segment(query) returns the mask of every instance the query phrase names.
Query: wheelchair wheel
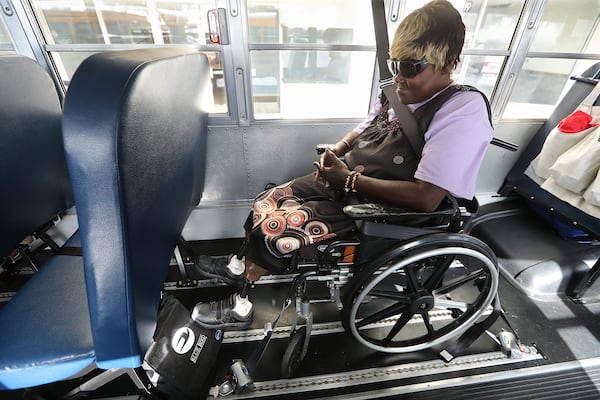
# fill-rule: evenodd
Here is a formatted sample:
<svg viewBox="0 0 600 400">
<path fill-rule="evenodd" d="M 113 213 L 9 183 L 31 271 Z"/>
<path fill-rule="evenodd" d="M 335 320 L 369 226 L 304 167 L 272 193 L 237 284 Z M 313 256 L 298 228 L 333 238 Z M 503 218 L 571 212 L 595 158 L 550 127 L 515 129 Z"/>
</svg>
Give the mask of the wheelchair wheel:
<svg viewBox="0 0 600 400">
<path fill-rule="evenodd" d="M 305 356 L 303 349 L 307 333 L 306 326 L 302 326 L 291 335 L 290 341 L 282 359 L 281 369 L 281 373 L 284 378 L 289 378 L 295 371 Z"/>
<path fill-rule="evenodd" d="M 346 292 L 342 319 L 345 329 L 364 345 L 375 350 L 390 353 L 404 353 L 426 349 L 458 337 L 477 321 L 489 308 L 497 292 L 499 277 L 495 256 L 483 242 L 467 235 L 448 233 L 442 233 L 424 236 L 403 244 L 380 257 L 360 270 Z"/>
</svg>

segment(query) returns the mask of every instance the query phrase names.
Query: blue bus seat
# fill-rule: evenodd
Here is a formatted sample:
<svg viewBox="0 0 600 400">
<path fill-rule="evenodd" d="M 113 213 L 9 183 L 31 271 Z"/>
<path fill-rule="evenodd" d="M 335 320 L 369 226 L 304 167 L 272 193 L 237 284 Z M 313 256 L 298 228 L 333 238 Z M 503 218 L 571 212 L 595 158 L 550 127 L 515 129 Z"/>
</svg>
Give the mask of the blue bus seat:
<svg viewBox="0 0 600 400">
<path fill-rule="evenodd" d="M 78 373 L 94 363 L 94 353 L 89 316 L 82 258 L 68 255 L 55 255 L 45 263 L 0 311 L 0 390 L 17 389 L 40 385 L 64 379 Z M 65 245 L 77 247 L 76 238 L 72 238 Z"/>
<path fill-rule="evenodd" d="M 3 151 L 0 160 L 0 178 L 5 190 L 0 200 L 0 258 L 15 248 L 25 236 L 31 234 L 73 204 L 70 182 L 65 159 L 61 129 L 61 106 L 57 91 L 49 74 L 33 60 L 19 55 L 0 56 L 0 120 L 0 141 Z M 13 389 L 41 384 L 67 377 L 92 364 L 94 359 L 91 331 L 87 308 L 85 286 L 83 282 L 83 263 L 81 257 L 61 255 L 50 258 L 0 311 L 0 389 Z M 77 238 L 71 238 L 65 245 L 78 247 Z"/>
<path fill-rule="evenodd" d="M 118 375 L 115 369 L 139 367 L 152 338 L 163 281 L 174 249 L 189 213 L 201 194 L 206 134 L 207 112 L 204 101 L 212 98 L 208 61 L 204 55 L 188 48 L 161 48 L 97 54 L 84 61 L 73 77 L 65 101 L 63 113 L 63 136 L 66 156 L 75 198 L 80 230 L 64 246 L 82 247 L 83 257 L 54 255 L 0 311 L 0 390 L 25 388 L 82 376 L 97 366 L 103 369 L 114 368 L 83 383 L 88 388 L 102 385 Z M 67 394 L 78 396 L 76 390 Z"/>
<path fill-rule="evenodd" d="M 208 108 L 212 97 L 209 65 L 205 55 L 187 47 L 177 47 L 98 53 L 86 59 L 75 72 L 65 99 L 63 114 L 63 131 L 67 161 L 72 180 L 82 246 L 92 332 L 97 366 L 102 369 L 139 367 L 152 340 L 161 292 L 172 255 L 190 212 L 200 199 L 204 174 Z"/>
<path fill-rule="evenodd" d="M 0 259 L 8 255 L 27 235 L 33 234 L 59 214 L 72 206 L 73 202 L 70 182 L 65 160 L 61 132 L 61 104 L 56 88 L 49 74 L 34 60 L 20 55 L 2 55 L 0 59 L 0 90 L 2 94 L 0 110 L 0 147 L 2 151 L 0 159 L 0 181 L 3 187 L 3 194 L 0 199 Z"/>
</svg>

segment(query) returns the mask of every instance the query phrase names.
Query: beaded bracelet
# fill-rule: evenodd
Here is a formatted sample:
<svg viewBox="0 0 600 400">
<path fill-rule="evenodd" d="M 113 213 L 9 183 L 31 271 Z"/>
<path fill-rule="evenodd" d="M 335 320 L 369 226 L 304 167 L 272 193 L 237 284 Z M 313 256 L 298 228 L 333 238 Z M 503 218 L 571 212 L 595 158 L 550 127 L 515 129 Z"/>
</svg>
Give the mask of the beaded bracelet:
<svg viewBox="0 0 600 400">
<path fill-rule="evenodd" d="M 359 172 L 355 172 L 352 177 L 351 184 L 351 191 L 356 194 L 357 190 L 355 187 L 356 182 L 359 175 L 361 175 L 361 173 Z"/>
<path fill-rule="evenodd" d="M 344 185 L 344 192 L 346 193 L 350 193 L 352 189 L 351 184 L 351 180 L 355 172 L 353 171 L 346 177 Z"/>
<path fill-rule="evenodd" d="M 355 187 L 356 182 L 358 175 L 361 175 L 360 172 L 354 171 L 352 171 L 346 178 L 344 185 L 344 191 L 345 193 L 349 193 L 351 192 L 356 193 L 357 191 Z"/>
</svg>

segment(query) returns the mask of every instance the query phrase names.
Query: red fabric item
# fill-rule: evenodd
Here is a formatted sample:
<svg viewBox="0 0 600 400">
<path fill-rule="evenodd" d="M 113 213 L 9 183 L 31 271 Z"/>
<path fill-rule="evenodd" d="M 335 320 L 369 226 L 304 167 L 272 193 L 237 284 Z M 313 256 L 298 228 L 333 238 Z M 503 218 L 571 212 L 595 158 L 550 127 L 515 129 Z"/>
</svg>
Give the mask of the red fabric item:
<svg viewBox="0 0 600 400">
<path fill-rule="evenodd" d="M 559 131 L 565 133 L 575 133 L 580 132 L 591 127 L 597 126 L 599 124 L 590 124 L 592 117 L 588 114 L 582 111 L 578 110 L 573 113 L 559 122 L 558 127 L 557 125 Z"/>
</svg>

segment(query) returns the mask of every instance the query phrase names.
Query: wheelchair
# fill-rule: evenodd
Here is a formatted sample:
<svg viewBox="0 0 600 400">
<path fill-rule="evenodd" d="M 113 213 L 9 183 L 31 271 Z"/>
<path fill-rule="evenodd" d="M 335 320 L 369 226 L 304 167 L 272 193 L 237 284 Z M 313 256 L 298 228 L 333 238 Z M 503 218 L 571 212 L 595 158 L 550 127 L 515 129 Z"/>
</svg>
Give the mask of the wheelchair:
<svg viewBox="0 0 600 400">
<path fill-rule="evenodd" d="M 295 252 L 292 259 L 293 279 L 289 293 L 276 320 L 265 328 L 265 337 L 248 361 L 235 360 L 231 368 L 232 380 L 214 392 L 224 396 L 230 391 L 242 392 L 252 388 L 252 376 L 284 311 L 294 304 L 296 310 L 288 345 L 282 358 L 281 373 L 284 379 L 292 375 L 307 353 L 313 322 L 311 304 L 327 302 L 337 303 L 343 328 L 360 343 L 376 351 L 390 353 L 406 353 L 441 347 L 440 356 L 449 361 L 467 347 L 494 322 L 501 312 L 498 297 L 499 272 L 495 255 L 485 243 L 468 234 L 470 222 L 479 207 L 476 200 L 460 203 L 449 195 L 437 211 L 426 213 L 369 203 L 345 206 L 344 212 L 356 221 L 356 234 L 349 239 L 313 245 L 314 260 Z M 312 281 L 323 283 L 327 289 L 323 296 L 315 296 L 307 284 Z M 443 347 L 462 337 L 462 343 Z M 468 333 L 476 324 L 484 327 Z"/>
</svg>

